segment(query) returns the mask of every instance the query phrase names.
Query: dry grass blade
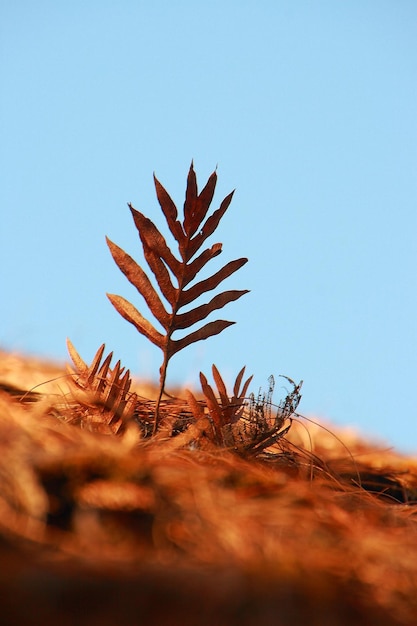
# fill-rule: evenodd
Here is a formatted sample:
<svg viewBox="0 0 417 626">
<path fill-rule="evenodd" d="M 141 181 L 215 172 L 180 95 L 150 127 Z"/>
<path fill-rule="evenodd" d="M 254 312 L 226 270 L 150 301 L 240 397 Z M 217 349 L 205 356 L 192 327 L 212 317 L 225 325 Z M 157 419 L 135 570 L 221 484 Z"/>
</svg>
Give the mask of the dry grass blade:
<svg viewBox="0 0 417 626">
<path fill-rule="evenodd" d="M 132 304 L 120 296 L 108 294 L 110 300 L 118 312 L 142 334 L 163 351 L 163 362 L 160 369 L 160 389 L 155 418 L 155 433 L 158 426 L 160 401 L 164 391 L 168 362 L 174 354 L 196 341 L 204 340 L 221 332 L 234 322 L 219 320 L 210 322 L 178 339 L 172 338 L 175 331 L 188 329 L 206 318 L 212 313 L 243 296 L 249 290 L 229 290 L 216 295 L 208 302 L 181 313 L 180 309 L 217 287 L 247 262 L 246 257 L 229 262 L 212 275 L 184 289 L 191 283 L 206 264 L 221 253 L 222 245 L 217 243 L 204 250 L 195 258 L 196 254 L 209 236 L 213 234 L 232 199 L 233 193 L 229 194 L 221 203 L 219 208 L 206 218 L 216 188 L 217 174 L 213 172 L 202 191 L 198 193 L 197 180 L 192 163 L 188 175 L 182 223 L 178 220 L 178 211 L 172 199 L 158 180 L 154 177 L 157 197 L 170 231 L 178 246 L 179 260 L 171 251 L 164 237 L 152 221 L 129 204 L 130 210 L 142 244 L 145 259 L 157 282 L 161 295 L 169 305 L 168 311 L 160 296 L 145 272 L 125 251 L 108 239 L 107 243 L 116 264 L 143 297 L 150 311 L 162 327 L 165 333 L 160 332 Z"/>
</svg>

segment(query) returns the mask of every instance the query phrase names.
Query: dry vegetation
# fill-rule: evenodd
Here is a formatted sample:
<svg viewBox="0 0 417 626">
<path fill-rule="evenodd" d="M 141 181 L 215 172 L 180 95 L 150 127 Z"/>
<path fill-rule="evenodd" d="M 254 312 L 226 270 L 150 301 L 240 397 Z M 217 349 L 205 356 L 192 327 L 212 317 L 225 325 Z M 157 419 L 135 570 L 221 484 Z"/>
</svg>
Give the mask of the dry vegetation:
<svg viewBox="0 0 417 626">
<path fill-rule="evenodd" d="M 5 353 L 0 354 L 0 453 L 1 605 L 8 624 L 42 623 L 119 624 L 147 623 L 164 624 L 414 624 L 417 608 L 417 461 L 371 447 L 350 434 L 337 433 L 346 447 L 327 431 L 308 424 L 312 443 L 297 423 L 270 448 L 256 455 L 223 447 L 206 435 L 207 425 L 194 420 L 189 429 L 175 434 L 163 430 L 155 437 L 144 437 L 136 418 L 115 434 L 106 424 L 114 408 L 104 406 L 101 398 L 76 389 L 63 369 Z M 173 418 L 191 414 L 186 402 L 167 400 L 163 407 Z M 147 415 L 153 404 L 140 396 L 145 390 L 134 385 L 137 417 Z M 33 385 L 59 375 L 47 393 L 24 395 Z"/>
<path fill-rule="evenodd" d="M 241 369 L 230 394 L 217 369 L 213 366 L 213 384 L 201 373 L 202 393 L 176 392 L 175 397 L 164 394 L 167 364 L 176 351 L 223 330 L 231 322 L 211 322 L 179 341 L 171 338 L 176 329 L 185 329 L 246 292 L 224 292 L 202 307 L 180 314 L 177 309 L 218 284 L 247 260 L 232 262 L 210 278 L 184 289 L 205 263 L 221 251 L 218 243 L 191 260 L 199 246 L 215 229 L 231 198 L 202 225 L 214 191 L 215 173 L 199 195 L 191 167 L 187 187 L 184 223 L 180 226 L 172 201 L 156 180 L 158 199 L 180 249 L 181 261 L 174 260 L 154 225 L 131 207 L 147 261 L 171 310 L 167 312 L 145 272 L 115 244 L 108 243 L 118 265 L 140 292 L 165 331 L 162 335 L 129 303 L 118 296 L 109 297 L 120 313 L 164 352 L 158 388 L 141 387 L 102 347 L 88 366 L 69 342 L 72 370 L 0 351 L 0 586 L 2 618 L 5 624 L 157 625 L 264 626 L 279 624 L 412 626 L 417 620 L 417 460 L 375 447 L 348 432 L 334 432 L 304 420 L 296 412 L 302 386 L 288 379 L 289 393 L 277 407 L 272 404 L 273 380 L 267 392 L 248 398 L 250 380 Z M 178 288 L 171 284 L 171 273 L 178 279 Z"/>
</svg>

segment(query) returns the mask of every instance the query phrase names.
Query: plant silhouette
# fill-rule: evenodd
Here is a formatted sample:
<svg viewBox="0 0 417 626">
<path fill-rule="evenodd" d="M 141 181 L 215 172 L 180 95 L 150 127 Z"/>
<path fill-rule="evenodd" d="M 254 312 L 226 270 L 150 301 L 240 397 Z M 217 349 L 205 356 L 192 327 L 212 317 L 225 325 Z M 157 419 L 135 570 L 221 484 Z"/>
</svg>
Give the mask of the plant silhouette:
<svg viewBox="0 0 417 626">
<path fill-rule="evenodd" d="M 129 203 L 129 207 L 142 244 L 145 259 L 156 280 L 160 293 L 156 289 L 142 267 L 120 247 L 106 238 L 111 253 L 118 267 L 143 297 L 150 311 L 165 331 L 161 333 L 134 305 L 119 295 L 107 294 L 115 309 L 142 334 L 162 350 L 163 360 L 160 370 L 160 383 L 155 412 L 154 432 L 158 430 L 160 402 L 165 388 L 168 364 L 173 355 L 194 342 L 206 339 L 221 332 L 235 322 L 223 320 L 209 322 L 178 339 L 172 338 L 175 331 L 187 329 L 206 318 L 209 314 L 246 294 L 249 290 L 230 290 L 219 293 L 208 302 L 185 311 L 179 312 L 206 293 L 217 288 L 224 280 L 243 266 L 248 259 L 242 258 L 229 262 L 209 277 L 196 282 L 194 280 L 207 263 L 222 252 L 222 243 L 216 243 L 197 254 L 202 246 L 217 228 L 233 197 L 233 191 L 225 197 L 217 210 L 206 218 L 215 191 L 217 176 L 215 170 L 210 176 L 204 188 L 198 193 L 196 174 L 192 162 L 188 175 L 182 223 L 178 219 L 178 211 L 173 201 L 161 183 L 154 177 L 157 198 L 170 231 L 178 245 L 179 259 L 174 255 L 163 236 L 154 223 Z"/>
</svg>

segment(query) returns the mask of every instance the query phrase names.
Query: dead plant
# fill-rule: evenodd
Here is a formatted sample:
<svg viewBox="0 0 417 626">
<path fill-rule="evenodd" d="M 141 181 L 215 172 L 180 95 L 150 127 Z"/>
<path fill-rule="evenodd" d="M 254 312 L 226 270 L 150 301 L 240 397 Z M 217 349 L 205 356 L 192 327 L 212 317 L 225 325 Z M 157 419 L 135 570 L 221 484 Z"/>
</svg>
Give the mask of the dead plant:
<svg viewBox="0 0 417 626">
<path fill-rule="evenodd" d="M 226 196 L 217 210 L 206 219 L 216 186 L 217 175 L 214 170 L 202 191 L 198 193 L 196 177 L 192 163 L 188 176 L 182 223 L 178 219 L 178 211 L 172 199 L 154 175 L 157 198 L 170 231 L 178 245 L 179 259 L 172 252 L 163 236 L 154 223 L 128 203 L 142 244 L 145 259 L 157 282 L 161 294 L 156 290 L 144 270 L 121 248 L 107 238 L 107 242 L 116 264 L 143 297 L 150 311 L 165 331 L 160 332 L 140 313 L 136 307 L 121 296 L 108 294 L 110 300 L 118 312 L 142 334 L 163 351 L 163 360 L 160 370 L 160 384 L 155 413 L 154 432 L 158 430 L 160 402 L 165 388 L 168 363 L 173 355 L 194 342 L 206 339 L 221 332 L 235 322 L 220 320 L 208 323 L 179 339 L 174 339 L 173 335 L 176 331 L 189 328 L 204 319 L 211 313 L 246 294 L 249 290 L 229 290 L 216 295 L 207 303 L 184 312 L 179 311 L 215 288 L 247 262 L 248 258 L 241 258 L 230 262 L 206 279 L 191 284 L 207 263 L 222 252 L 222 243 L 216 243 L 196 256 L 201 247 L 217 228 L 233 197 L 233 192 Z M 170 306 L 167 311 L 161 295 Z"/>
</svg>

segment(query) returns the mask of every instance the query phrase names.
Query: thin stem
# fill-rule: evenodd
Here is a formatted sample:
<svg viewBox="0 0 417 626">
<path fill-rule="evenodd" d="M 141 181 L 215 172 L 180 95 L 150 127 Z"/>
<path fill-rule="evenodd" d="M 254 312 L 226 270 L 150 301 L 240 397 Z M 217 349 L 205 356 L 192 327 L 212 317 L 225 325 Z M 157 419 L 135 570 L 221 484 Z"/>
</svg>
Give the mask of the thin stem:
<svg viewBox="0 0 417 626">
<path fill-rule="evenodd" d="M 164 393 L 167 371 L 168 360 L 166 351 L 164 354 L 164 358 L 162 366 L 161 365 L 160 384 L 159 393 L 157 398 L 155 410 L 155 418 L 154 422 L 153 435 L 157 432 L 160 421 L 160 412 L 159 414 L 160 404 L 161 400 Z"/>
</svg>

